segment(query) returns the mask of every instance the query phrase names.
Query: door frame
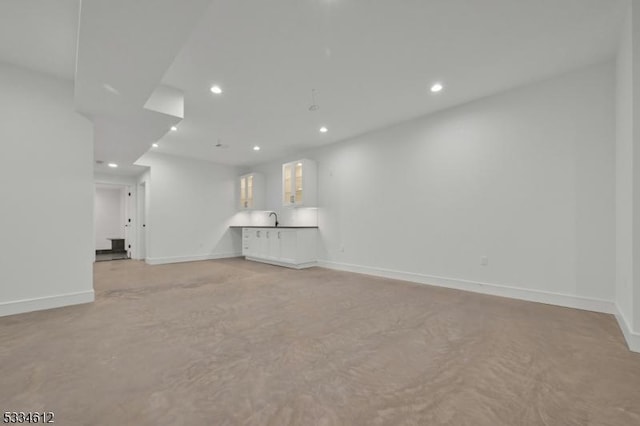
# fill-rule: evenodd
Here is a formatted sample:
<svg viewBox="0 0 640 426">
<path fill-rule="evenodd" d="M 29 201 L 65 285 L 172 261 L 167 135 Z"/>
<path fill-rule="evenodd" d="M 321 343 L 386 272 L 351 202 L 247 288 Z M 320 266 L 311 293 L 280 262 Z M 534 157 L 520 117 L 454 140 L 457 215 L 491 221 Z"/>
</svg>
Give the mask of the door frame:
<svg viewBox="0 0 640 426">
<path fill-rule="evenodd" d="M 108 186 L 116 188 L 121 188 L 123 191 L 125 219 L 125 241 L 128 257 L 132 259 L 137 259 L 137 236 L 136 228 L 138 214 L 137 211 L 137 196 L 136 185 L 132 183 L 127 183 L 119 182 L 115 180 L 101 179 L 96 178 L 94 181 L 94 192 L 97 185 Z M 95 235 L 95 211 L 94 216 L 93 230 Z M 94 247 L 95 249 L 95 240 Z"/>
<path fill-rule="evenodd" d="M 149 240 L 148 223 L 148 186 L 146 180 L 138 183 L 136 187 L 138 196 L 137 197 L 136 208 L 137 225 L 135 228 L 137 236 L 138 245 L 138 249 L 136 252 L 136 259 L 145 261 L 148 257 Z"/>
</svg>

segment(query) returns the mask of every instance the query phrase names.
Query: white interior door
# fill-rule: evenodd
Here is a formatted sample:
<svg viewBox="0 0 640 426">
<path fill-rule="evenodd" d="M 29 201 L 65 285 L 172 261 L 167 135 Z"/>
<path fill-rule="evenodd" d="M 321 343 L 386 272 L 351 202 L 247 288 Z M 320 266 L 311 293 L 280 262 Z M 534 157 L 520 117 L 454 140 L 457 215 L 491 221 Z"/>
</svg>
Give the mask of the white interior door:
<svg viewBox="0 0 640 426">
<path fill-rule="evenodd" d="M 146 186 L 143 182 L 143 184 L 139 185 L 138 192 L 138 202 L 139 208 L 138 213 L 139 217 L 138 222 L 139 226 L 138 228 L 139 232 L 138 245 L 138 258 L 143 260 L 146 259 L 147 241 L 146 223 L 147 217 L 146 194 Z"/>
<path fill-rule="evenodd" d="M 131 188 L 127 186 L 128 187 L 123 187 L 121 191 L 123 215 L 122 215 L 124 223 L 123 224 L 124 228 L 125 248 L 127 252 L 127 257 L 131 258 L 132 233 L 131 230 L 130 221 L 131 215 L 130 211 L 131 207 L 130 199 L 131 195 Z"/>
</svg>

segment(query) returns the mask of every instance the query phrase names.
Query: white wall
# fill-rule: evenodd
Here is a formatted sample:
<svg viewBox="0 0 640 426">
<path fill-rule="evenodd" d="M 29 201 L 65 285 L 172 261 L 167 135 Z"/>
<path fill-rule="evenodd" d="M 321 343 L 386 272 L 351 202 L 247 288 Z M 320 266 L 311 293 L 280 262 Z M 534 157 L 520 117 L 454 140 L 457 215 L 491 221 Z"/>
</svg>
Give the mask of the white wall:
<svg viewBox="0 0 640 426">
<path fill-rule="evenodd" d="M 319 172 L 319 198 L 318 221 L 321 235 L 320 256 L 330 266 L 372 271 L 381 269 L 406 272 L 423 281 L 436 283 L 448 281 L 497 284 L 522 289 L 608 301 L 614 300 L 614 65 L 602 64 L 368 134 L 347 141 L 253 168 L 267 175 L 270 208 L 279 208 L 281 163 L 303 157 L 317 160 Z M 488 256 L 488 266 L 480 266 L 481 256 Z"/>
<path fill-rule="evenodd" d="M 104 173 L 94 172 L 94 182 L 97 184 L 118 185 L 123 186 L 132 187 L 136 185 L 138 179 L 139 178 L 135 176 L 119 175 Z"/>
<path fill-rule="evenodd" d="M 4 159 L 0 172 L 0 197 L 2 201 L 0 228 L 3 243 L 0 247 L 0 315 L 93 301 L 92 272 L 93 250 L 93 143 L 92 126 L 88 120 L 74 112 L 72 83 L 60 80 L 22 69 L 0 64 L 0 115 L 2 122 L 0 129 L 0 158 Z"/>
<path fill-rule="evenodd" d="M 631 348 L 640 351 L 640 113 L 640 50 L 640 5 L 636 2 L 629 2 L 617 56 L 616 123 L 616 303 L 619 313 L 619 321 Z"/>
<path fill-rule="evenodd" d="M 235 256 L 241 253 L 240 238 L 233 238 L 233 231 L 228 228 L 232 218 L 236 211 L 234 202 L 235 190 L 235 181 L 238 174 L 236 168 L 203 161 L 182 158 L 154 153 L 147 153 L 137 163 L 151 167 L 147 178 L 146 196 L 148 201 L 147 240 L 147 262 L 152 264 Z"/>
<path fill-rule="evenodd" d="M 96 250 L 111 249 L 112 245 L 109 238 L 125 238 L 125 205 L 123 198 L 125 191 L 124 187 L 116 187 L 96 186 L 95 193 L 94 213 L 95 233 L 95 246 Z"/>
<path fill-rule="evenodd" d="M 631 35 L 632 39 L 632 66 L 633 84 L 632 88 L 633 98 L 632 114 L 633 120 L 632 124 L 633 128 L 633 160 L 634 164 L 633 171 L 633 263 L 633 328 L 635 335 L 635 350 L 640 352 L 640 4 L 637 0 L 632 2 L 633 6 L 631 13 L 632 17 Z"/>
<path fill-rule="evenodd" d="M 622 33 L 617 60 L 616 121 L 616 265 L 616 302 L 619 310 L 631 326 L 633 317 L 632 304 L 633 299 L 632 242 L 632 207 L 633 157 L 632 122 L 633 118 L 632 103 L 632 92 L 633 82 L 632 69 L 631 14 L 626 15 L 626 20 Z"/>
</svg>

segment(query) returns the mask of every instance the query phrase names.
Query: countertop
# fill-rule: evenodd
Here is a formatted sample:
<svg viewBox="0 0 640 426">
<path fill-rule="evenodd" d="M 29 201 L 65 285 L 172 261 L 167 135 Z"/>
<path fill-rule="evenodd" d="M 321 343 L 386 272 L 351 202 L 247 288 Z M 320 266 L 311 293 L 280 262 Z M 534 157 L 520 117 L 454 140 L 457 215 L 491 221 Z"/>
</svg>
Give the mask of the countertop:
<svg viewBox="0 0 640 426">
<path fill-rule="evenodd" d="M 316 229 L 319 227 L 317 226 L 277 226 L 279 227 L 271 226 L 230 226 L 230 228 L 260 228 L 281 229 Z"/>
</svg>

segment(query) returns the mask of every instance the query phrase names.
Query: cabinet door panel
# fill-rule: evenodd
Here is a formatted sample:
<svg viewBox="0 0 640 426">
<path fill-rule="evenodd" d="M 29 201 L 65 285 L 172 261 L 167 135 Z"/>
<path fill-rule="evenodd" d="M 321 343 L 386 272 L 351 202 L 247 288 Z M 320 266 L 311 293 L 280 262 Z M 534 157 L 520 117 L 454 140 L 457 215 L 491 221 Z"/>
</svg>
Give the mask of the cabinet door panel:
<svg viewBox="0 0 640 426">
<path fill-rule="evenodd" d="M 284 231 L 279 231 L 280 235 L 280 261 L 288 263 L 296 263 L 297 255 L 297 231 L 293 230 L 282 230 Z"/>
<path fill-rule="evenodd" d="M 242 232 L 242 255 L 244 256 L 248 256 L 250 252 L 250 230 L 248 229 L 243 229 Z"/>
<path fill-rule="evenodd" d="M 255 257 L 263 258 L 267 258 L 269 250 L 268 241 L 266 235 L 265 230 L 261 229 L 256 231 L 256 235 L 257 243 L 256 248 Z"/>
<path fill-rule="evenodd" d="M 268 238 L 269 252 L 268 254 L 270 259 L 275 260 L 279 260 L 280 256 L 280 241 L 279 236 L 280 232 L 278 231 L 272 230 L 267 232 Z"/>
<path fill-rule="evenodd" d="M 293 188 L 293 178 L 292 167 L 289 163 L 283 166 L 283 205 L 290 205 L 293 201 L 292 186 Z"/>
<path fill-rule="evenodd" d="M 303 201 L 303 163 L 297 162 L 295 168 L 295 183 L 294 181 L 295 189 L 295 203 L 300 205 Z"/>
<path fill-rule="evenodd" d="M 249 236 L 248 241 L 248 255 L 250 256 L 254 256 L 256 252 L 257 248 L 256 247 L 257 241 L 256 236 L 256 232 L 253 228 L 248 231 Z"/>
<path fill-rule="evenodd" d="M 253 181 L 254 179 L 253 175 L 249 175 L 246 179 L 246 196 L 245 207 L 250 208 L 254 208 L 254 186 Z"/>
<path fill-rule="evenodd" d="M 240 180 L 240 204 L 241 208 L 245 208 L 247 207 L 246 186 L 246 179 L 247 178 L 243 177 Z"/>
</svg>

